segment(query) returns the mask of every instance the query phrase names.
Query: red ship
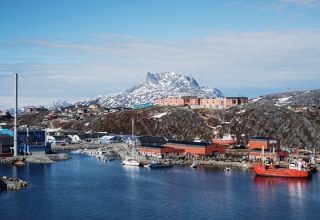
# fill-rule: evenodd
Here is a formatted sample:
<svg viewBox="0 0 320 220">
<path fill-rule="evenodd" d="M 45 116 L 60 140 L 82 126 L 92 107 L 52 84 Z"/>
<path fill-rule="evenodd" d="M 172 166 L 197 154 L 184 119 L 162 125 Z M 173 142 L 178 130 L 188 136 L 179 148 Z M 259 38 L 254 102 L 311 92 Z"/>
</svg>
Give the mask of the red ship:
<svg viewBox="0 0 320 220">
<path fill-rule="evenodd" d="M 276 177 L 281 177 L 300 178 L 306 178 L 310 176 L 310 171 L 309 171 L 304 168 L 297 162 L 295 163 L 290 163 L 288 168 L 283 168 L 274 166 L 274 165 L 254 164 L 253 168 L 255 173 L 259 176 Z"/>
</svg>

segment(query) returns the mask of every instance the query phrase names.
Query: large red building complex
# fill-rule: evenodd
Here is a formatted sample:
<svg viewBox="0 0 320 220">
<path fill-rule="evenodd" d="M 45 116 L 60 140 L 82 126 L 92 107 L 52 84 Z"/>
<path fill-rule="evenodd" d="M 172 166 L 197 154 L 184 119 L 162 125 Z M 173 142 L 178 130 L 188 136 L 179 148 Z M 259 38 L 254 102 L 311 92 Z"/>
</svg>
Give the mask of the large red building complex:
<svg viewBox="0 0 320 220">
<path fill-rule="evenodd" d="M 153 156 L 157 157 L 170 156 L 186 155 L 197 156 L 210 156 L 225 155 L 225 146 L 216 144 L 196 142 L 189 142 L 173 140 L 167 140 L 163 137 L 143 136 L 138 138 L 140 142 L 138 148 L 139 153 L 146 156 Z"/>
<path fill-rule="evenodd" d="M 190 96 L 186 96 L 182 97 L 170 97 L 155 99 L 153 102 L 153 104 L 161 106 L 189 106 L 192 108 L 200 108 L 219 109 L 228 108 L 236 106 L 242 104 L 248 103 L 248 98 L 246 97 L 228 97 L 222 98 L 218 97 L 214 98 L 202 98 Z"/>
<path fill-rule="evenodd" d="M 183 152 L 182 150 L 178 150 L 170 147 L 160 146 L 139 146 L 138 149 L 139 153 L 144 156 L 149 156 L 161 158 L 164 156 L 176 156 L 182 154 Z"/>
<path fill-rule="evenodd" d="M 170 147 L 174 149 L 181 150 L 185 154 L 195 155 L 200 156 L 213 156 L 218 154 L 220 155 L 224 155 L 225 153 L 225 147 L 221 145 L 212 144 L 208 143 L 197 143 L 193 142 L 173 141 L 167 141 L 169 142 L 165 144 L 166 147 Z"/>
</svg>

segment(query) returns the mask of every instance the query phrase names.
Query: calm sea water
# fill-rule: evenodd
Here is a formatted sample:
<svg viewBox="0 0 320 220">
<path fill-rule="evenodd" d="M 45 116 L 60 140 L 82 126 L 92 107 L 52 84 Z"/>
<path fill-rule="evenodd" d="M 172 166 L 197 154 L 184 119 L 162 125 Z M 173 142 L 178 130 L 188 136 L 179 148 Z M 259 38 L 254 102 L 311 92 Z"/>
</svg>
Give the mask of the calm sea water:
<svg viewBox="0 0 320 220">
<path fill-rule="evenodd" d="M 151 170 L 147 168 L 130 167 L 122 166 L 119 160 L 103 163 L 92 157 L 83 155 L 72 155 L 73 159 L 48 165 L 27 165 L 23 167 L 0 166 L 0 174 L 24 179 L 31 183 L 30 187 L 20 191 L 0 191 L 0 219 L 138 219 L 283 219 L 320 219 L 320 175 L 315 173 L 310 180 L 304 180 L 268 178 L 256 178 L 252 172 L 233 168 L 230 172 L 225 172 L 221 169 L 195 169 L 178 167 L 167 169 Z"/>
</svg>

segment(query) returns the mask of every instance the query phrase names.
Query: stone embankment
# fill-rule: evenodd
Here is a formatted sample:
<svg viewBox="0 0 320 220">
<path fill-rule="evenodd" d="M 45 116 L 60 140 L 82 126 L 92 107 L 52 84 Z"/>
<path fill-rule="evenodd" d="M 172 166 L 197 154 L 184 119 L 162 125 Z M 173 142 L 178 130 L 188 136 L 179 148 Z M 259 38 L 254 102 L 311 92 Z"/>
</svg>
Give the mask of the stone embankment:
<svg viewBox="0 0 320 220">
<path fill-rule="evenodd" d="M 19 190 L 25 188 L 30 184 L 20 179 L 16 179 L 4 176 L 2 177 L 0 177 L 0 190 Z"/>
<path fill-rule="evenodd" d="M 71 157 L 66 154 L 62 153 L 58 153 L 60 154 L 54 154 L 38 155 L 24 156 L 10 157 L 0 158 L 0 164 L 12 164 L 15 162 L 13 161 L 19 160 L 23 161 L 25 163 L 36 163 L 45 164 L 52 163 L 56 161 L 67 160 L 71 158 Z"/>
<path fill-rule="evenodd" d="M 252 164 L 250 163 L 233 162 L 229 161 L 225 161 L 207 160 L 172 160 L 171 163 L 175 166 L 189 166 L 194 163 L 197 165 L 205 167 L 219 167 L 223 168 L 227 167 L 234 168 L 245 168 L 249 169 L 252 168 Z"/>
<path fill-rule="evenodd" d="M 85 143 L 81 143 L 79 144 L 70 144 L 63 146 L 59 145 L 53 146 L 50 148 L 54 151 L 66 151 L 70 150 L 87 149 L 97 149 L 102 147 L 106 145 L 99 144 Z"/>
</svg>

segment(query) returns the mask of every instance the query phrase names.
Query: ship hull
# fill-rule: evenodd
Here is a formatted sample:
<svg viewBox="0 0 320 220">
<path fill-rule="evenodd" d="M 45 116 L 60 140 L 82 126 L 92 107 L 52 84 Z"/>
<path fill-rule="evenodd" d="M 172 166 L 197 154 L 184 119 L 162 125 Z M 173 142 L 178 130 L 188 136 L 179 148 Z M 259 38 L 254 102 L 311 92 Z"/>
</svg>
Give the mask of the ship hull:
<svg viewBox="0 0 320 220">
<path fill-rule="evenodd" d="M 276 168 L 272 166 L 267 167 L 259 164 L 255 164 L 253 167 L 254 171 L 258 176 L 275 177 L 295 178 L 307 178 L 310 176 L 310 172 L 306 170 L 299 170 L 284 168 Z"/>
</svg>

